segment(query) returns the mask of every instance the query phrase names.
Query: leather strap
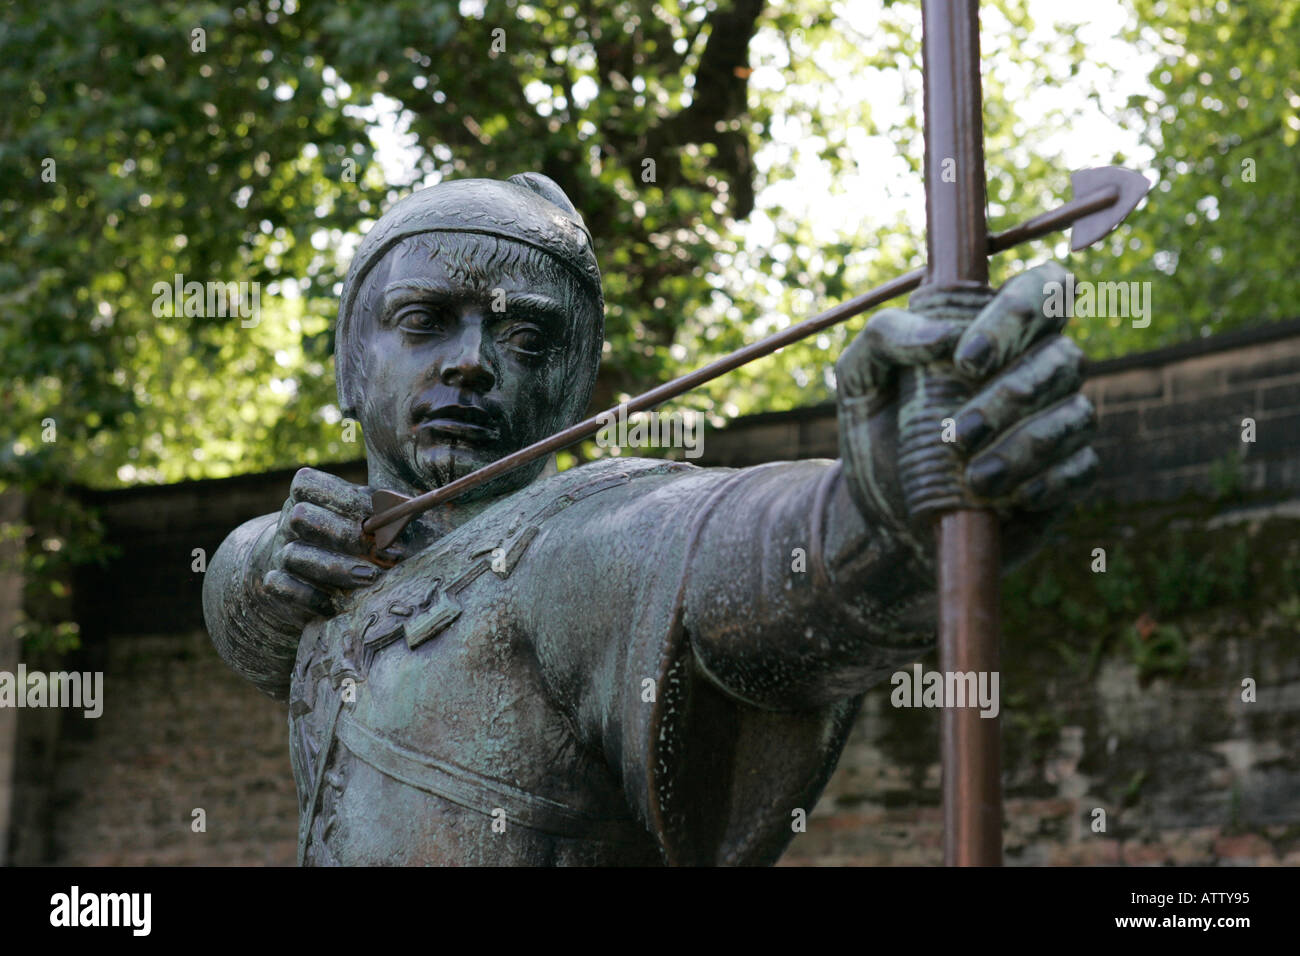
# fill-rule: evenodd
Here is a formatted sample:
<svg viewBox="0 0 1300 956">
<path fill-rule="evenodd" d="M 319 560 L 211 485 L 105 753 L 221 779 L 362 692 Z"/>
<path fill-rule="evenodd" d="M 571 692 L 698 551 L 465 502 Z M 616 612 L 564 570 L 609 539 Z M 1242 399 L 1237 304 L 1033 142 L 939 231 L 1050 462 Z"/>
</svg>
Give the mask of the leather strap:
<svg viewBox="0 0 1300 956">
<path fill-rule="evenodd" d="M 336 737 L 336 728 L 345 703 L 341 693 L 335 703 L 324 737 L 321 750 L 318 754 L 306 811 L 300 817 L 300 825 L 297 866 L 301 867 L 305 865 L 306 854 L 324 777 Z"/>
<path fill-rule="evenodd" d="M 408 749 L 372 731 L 347 716 L 338 725 L 337 739 L 358 759 L 395 780 L 490 818 L 501 809 L 509 822 L 553 835 L 612 843 L 631 842 L 634 838 L 629 829 L 637 825 L 632 817 L 599 818 L 585 811 L 527 791 L 461 766 Z"/>
</svg>

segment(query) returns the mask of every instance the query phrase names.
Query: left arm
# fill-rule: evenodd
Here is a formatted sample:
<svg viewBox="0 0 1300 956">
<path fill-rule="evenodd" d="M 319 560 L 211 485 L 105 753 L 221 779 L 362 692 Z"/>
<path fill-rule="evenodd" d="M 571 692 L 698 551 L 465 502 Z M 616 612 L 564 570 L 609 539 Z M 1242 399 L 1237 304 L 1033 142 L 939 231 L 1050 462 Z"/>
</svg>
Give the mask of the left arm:
<svg viewBox="0 0 1300 956">
<path fill-rule="evenodd" d="M 1011 280 L 970 324 L 936 319 L 896 309 L 876 314 L 838 363 L 840 461 L 784 463 L 739 471 L 721 483 L 704 516 L 690 556 L 684 620 L 698 663 L 725 691 L 756 705 L 778 708 L 807 707 L 860 692 L 933 644 L 934 540 L 929 521 L 909 518 L 899 471 L 897 371 L 904 366 L 950 361 L 970 386 L 971 399 L 952 413 L 952 441 L 970 506 L 995 510 L 1003 519 L 1003 554 L 1011 565 L 1035 551 L 1047 526 L 1096 475 L 1097 457 L 1088 445 L 1096 424 L 1092 405 L 1081 393 L 1082 353 L 1060 333 L 1065 319 L 1046 315 L 1043 302 L 1065 271 L 1050 263 Z"/>
<path fill-rule="evenodd" d="M 781 462 L 739 471 L 721 481 L 702 521 L 688 568 L 683 620 L 699 665 L 726 691 L 754 705 L 773 707 L 813 706 L 862 692 L 904 662 L 918 656 L 933 644 L 933 572 L 929 556 L 908 546 L 879 515 L 864 513 L 852 500 L 842 461 Z"/>
</svg>

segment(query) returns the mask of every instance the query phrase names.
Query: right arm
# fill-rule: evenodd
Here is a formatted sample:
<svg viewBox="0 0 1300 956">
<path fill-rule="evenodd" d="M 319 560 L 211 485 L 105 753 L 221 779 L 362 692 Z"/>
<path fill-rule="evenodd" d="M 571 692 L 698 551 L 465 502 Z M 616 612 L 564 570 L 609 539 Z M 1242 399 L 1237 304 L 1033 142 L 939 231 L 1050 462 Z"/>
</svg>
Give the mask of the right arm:
<svg viewBox="0 0 1300 956">
<path fill-rule="evenodd" d="M 326 473 L 304 468 L 295 475 L 286 504 L 279 514 L 265 515 L 244 523 L 227 537 L 209 564 L 203 587 L 204 616 L 215 648 L 229 666 L 271 697 L 282 700 L 288 697 L 291 674 L 303 628 L 313 620 L 334 615 L 336 599 L 345 592 L 376 583 L 383 571 L 369 559 L 369 545 L 360 526 L 371 510 L 369 491 Z M 394 562 L 404 555 L 399 545 L 384 554 Z"/>
<path fill-rule="evenodd" d="M 203 610 L 210 637 L 220 656 L 230 667 L 265 693 L 277 699 L 287 699 L 291 672 L 302 627 L 269 600 L 262 583 L 268 561 L 268 552 L 278 524 L 278 515 L 272 514 L 252 519 L 239 527 L 226 538 L 208 566 L 203 587 Z"/>
</svg>

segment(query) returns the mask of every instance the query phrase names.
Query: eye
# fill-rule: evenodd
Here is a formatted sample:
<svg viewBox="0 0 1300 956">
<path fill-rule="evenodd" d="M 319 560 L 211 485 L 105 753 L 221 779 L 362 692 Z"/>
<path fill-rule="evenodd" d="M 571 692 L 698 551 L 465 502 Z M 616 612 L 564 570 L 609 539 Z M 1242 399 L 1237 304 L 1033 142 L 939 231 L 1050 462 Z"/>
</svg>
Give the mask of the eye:
<svg viewBox="0 0 1300 956">
<path fill-rule="evenodd" d="M 444 331 L 447 325 L 447 315 L 441 310 L 435 309 L 425 305 L 413 305 L 402 308 L 396 315 L 398 327 L 404 331 L 416 334 L 430 334 Z"/>
<path fill-rule="evenodd" d="M 510 328 L 502 338 L 503 344 L 517 351 L 531 355 L 540 355 L 546 351 L 546 343 L 540 329 L 529 325 L 521 325 Z"/>
</svg>

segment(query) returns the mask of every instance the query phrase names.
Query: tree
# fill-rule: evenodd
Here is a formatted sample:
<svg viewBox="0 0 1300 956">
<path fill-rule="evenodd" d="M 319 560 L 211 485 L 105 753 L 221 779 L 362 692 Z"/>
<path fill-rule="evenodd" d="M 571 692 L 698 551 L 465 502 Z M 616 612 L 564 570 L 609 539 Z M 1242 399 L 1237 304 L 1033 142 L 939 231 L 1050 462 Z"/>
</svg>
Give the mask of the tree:
<svg viewBox="0 0 1300 956">
<path fill-rule="evenodd" d="M 0 156 L 13 172 L 0 186 L 0 239 L 11 252 L 0 267 L 1 342 L 9 366 L 0 410 L 20 438 L 0 451 L 5 475 L 51 473 L 104 485 L 123 478 L 172 478 L 358 453 L 340 442 L 328 368 L 330 315 L 347 257 L 336 254 L 346 238 L 410 183 L 385 183 L 369 138 L 376 95 L 395 101 L 423 146 L 421 175 L 500 175 L 536 168 L 558 180 L 587 214 L 608 275 L 610 356 L 600 395 L 660 375 L 676 325 L 725 214 L 744 216 L 752 203 L 751 131 L 745 123 L 745 56 L 762 3 L 572 4 L 550 11 L 516 2 L 482 5 L 420 2 L 307 5 L 265 0 L 228 11 L 207 3 L 155 6 L 75 0 L 64 5 L 22 3 L 9 10 L 1 45 L 8 67 L 0 88 L 7 103 Z M 275 301 L 253 328 L 208 314 L 178 315 L 154 290 L 179 274 L 187 281 L 256 282 Z M 59 441 L 43 445 L 35 438 L 41 419 L 59 421 Z"/>
<path fill-rule="evenodd" d="M 595 402 L 601 406 L 920 263 L 920 201 L 878 212 L 877 198 L 892 191 L 920 199 L 920 35 L 917 3 L 843 4 L 797 0 L 767 8 L 758 0 L 574 0 L 544 7 L 515 0 L 410 0 L 301 5 L 294 0 L 259 0 L 242 4 L 19 0 L 4 10 L 0 118 L 0 351 L 6 358 L 0 410 L 11 438 L 0 443 L 0 481 L 154 482 L 356 457 L 333 400 L 331 323 L 350 244 L 389 201 L 434 178 L 541 170 L 565 187 L 592 226 L 606 281 L 609 343 Z M 1288 226 L 1295 216 L 1296 50 L 1271 41 L 1294 30 L 1297 0 L 1204 12 L 1189 0 L 1135 0 L 1135 41 L 1163 49 L 1153 95 L 1132 103 L 1161 159 L 1161 188 L 1105 252 L 1082 259 L 1082 271 L 1097 278 L 1153 278 L 1157 313 L 1149 330 L 1082 322 L 1075 331 L 1094 356 L 1154 346 L 1192 333 L 1286 313 Z M 1039 88 L 1056 86 L 1089 55 L 1069 29 L 1036 35 L 1023 0 L 984 3 L 985 88 L 991 225 L 999 228 L 1066 197 L 1069 169 L 1043 143 L 1044 132 L 1069 125 L 1069 109 L 1022 116 L 1005 78 L 1017 72 Z M 862 319 L 734 374 L 688 400 L 716 417 L 829 398 L 832 360 Z M 187 281 L 259 283 L 259 322 L 175 308 L 154 290 L 180 275 Z M 784 200 L 759 200 L 801 180 L 810 161 L 861 221 L 831 234 Z M 377 161 L 373 140 L 393 119 L 414 145 L 414 175 L 390 179 Z M 995 277 L 1021 267 L 1052 247 L 1043 243 L 999 261 Z M 863 157 L 863 143 L 883 145 L 893 164 L 877 173 Z M 745 218 L 769 224 L 770 242 L 742 241 Z M 41 440 L 53 418 L 57 441 Z"/>
<path fill-rule="evenodd" d="M 1088 353 L 1100 357 L 1150 349 L 1205 334 L 1296 315 L 1295 228 L 1300 219 L 1300 165 L 1295 158 L 1300 129 L 1300 15 L 1299 0 L 1204 5 L 1193 0 L 1131 0 L 1136 19 L 1129 41 L 1161 57 L 1151 76 L 1152 94 L 1130 99 L 1130 120 L 1144 130 L 1144 140 L 1155 152 L 1156 186 L 1145 206 L 1109 244 L 1111 249 L 1089 256 L 1088 271 L 1096 279 L 1152 282 L 1152 325 L 1142 330 L 1119 320 L 1091 327 L 1084 343 Z"/>
</svg>

